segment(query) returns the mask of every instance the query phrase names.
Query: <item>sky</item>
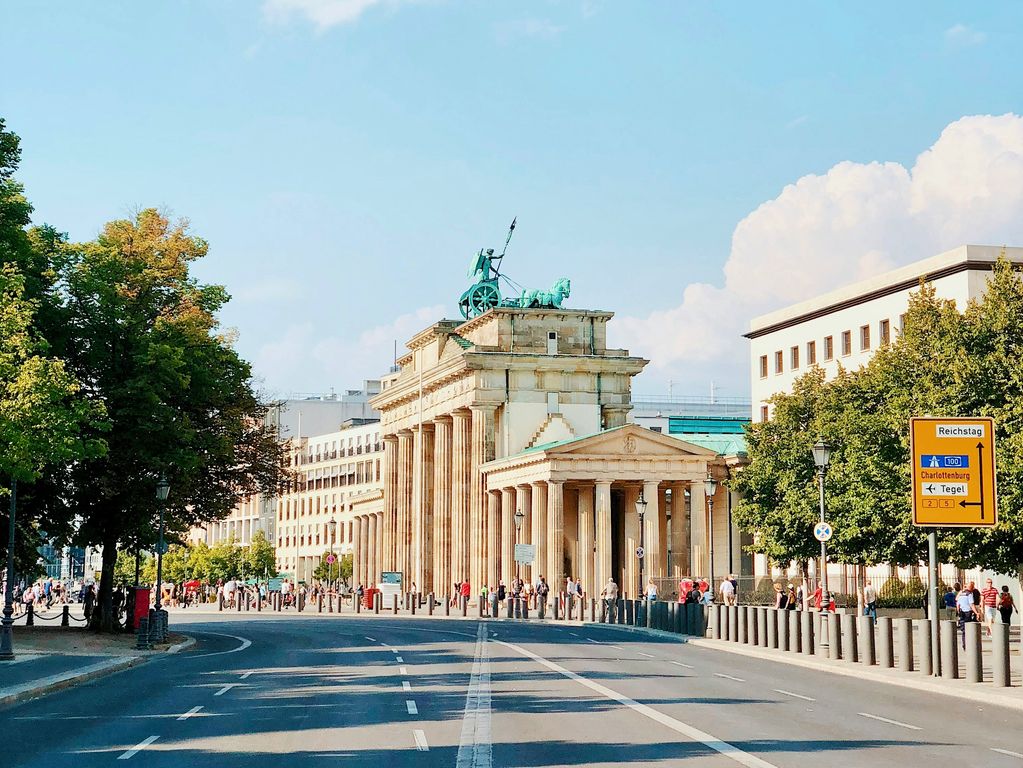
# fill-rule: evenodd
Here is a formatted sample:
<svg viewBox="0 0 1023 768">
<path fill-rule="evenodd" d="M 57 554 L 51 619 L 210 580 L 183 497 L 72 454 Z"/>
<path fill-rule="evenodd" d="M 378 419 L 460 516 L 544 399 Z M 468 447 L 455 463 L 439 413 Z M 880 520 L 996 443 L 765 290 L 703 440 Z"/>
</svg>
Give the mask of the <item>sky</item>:
<svg viewBox="0 0 1023 768">
<path fill-rule="evenodd" d="M 183 218 L 210 244 L 210 255 L 194 269 L 201 280 L 225 284 L 233 298 L 222 314 L 265 393 L 277 396 L 354 388 L 387 370 L 395 348 L 437 319 L 456 317 L 470 259 L 480 247 L 501 247 L 511 218 L 519 221 L 502 270 L 525 288 L 549 288 L 560 276 L 572 279 L 569 307 L 615 311 L 608 341 L 652 360 L 633 388 L 644 395 L 749 395 L 749 351 L 743 334 L 751 317 L 964 243 L 1023 244 L 1023 3 L 803 3 L 559 0 L 507 3 L 461 0 L 188 0 L 172 3 L 38 1 L 0 5 L 5 32 L 0 54 L 0 114 L 23 141 L 22 180 L 38 221 L 53 224 L 77 241 L 95 237 L 104 222 L 152 205 Z"/>
</svg>

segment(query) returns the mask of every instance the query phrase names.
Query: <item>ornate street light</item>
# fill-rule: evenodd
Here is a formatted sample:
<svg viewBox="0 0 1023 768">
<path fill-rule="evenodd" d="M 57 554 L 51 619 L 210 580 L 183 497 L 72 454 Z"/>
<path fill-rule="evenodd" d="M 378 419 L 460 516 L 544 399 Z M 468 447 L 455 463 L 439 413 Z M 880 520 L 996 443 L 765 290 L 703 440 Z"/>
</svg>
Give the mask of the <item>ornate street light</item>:
<svg viewBox="0 0 1023 768">
<path fill-rule="evenodd" d="M 155 615 L 158 626 L 157 636 L 161 642 L 165 639 L 161 608 L 162 586 L 162 558 L 165 550 L 164 531 L 164 511 L 165 503 L 169 495 L 170 485 L 162 472 L 156 488 L 156 498 L 159 503 L 159 529 L 157 549 L 157 579 L 155 603 Z"/>
<path fill-rule="evenodd" d="M 337 526 L 337 522 L 332 515 L 332 517 L 327 524 L 330 536 L 330 561 L 328 564 L 328 576 L 329 586 L 333 588 L 333 573 L 332 575 L 334 560 L 334 549 L 335 537 Z"/>
<path fill-rule="evenodd" d="M 820 521 L 825 524 L 825 478 L 829 463 L 832 447 L 822 439 L 819 438 L 812 448 L 812 452 L 818 476 Z M 826 610 L 828 599 L 827 566 L 827 543 L 821 540 L 821 574 L 820 579 L 822 594 L 821 610 Z"/>
<path fill-rule="evenodd" d="M 640 528 L 640 551 L 643 553 L 638 557 L 639 563 L 639 590 L 645 600 L 645 587 L 643 579 L 643 563 L 645 555 L 645 535 L 644 518 L 648 502 L 644 498 L 643 491 L 641 488 L 639 496 L 636 502 L 636 510 L 639 518 Z"/>
<path fill-rule="evenodd" d="M 10 506 L 5 588 L 3 618 L 0 622 L 0 660 L 12 661 L 16 658 L 13 649 L 13 610 L 15 523 L 17 480 L 12 476 L 10 492 Z"/>
<path fill-rule="evenodd" d="M 515 531 L 516 531 L 515 540 L 516 544 L 520 543 L 520 534 L 525 517 L 525 515 L 520 508 L 515 511 L 514 517 Z M 520 579 L 519 572 L 519 564 L 516 559 L 516 579 Z"/>
<path fill-rule="evenodd" d="M 714 554 L 713 505 L 717 487 L 717 481 L 709 471 L 704 483 L 705 492 L 708 508 L 709 526 L 708 524 L 709 546 L 709 583 L 712 594 L 715 588 L 714 565 Z"/>
</svg>

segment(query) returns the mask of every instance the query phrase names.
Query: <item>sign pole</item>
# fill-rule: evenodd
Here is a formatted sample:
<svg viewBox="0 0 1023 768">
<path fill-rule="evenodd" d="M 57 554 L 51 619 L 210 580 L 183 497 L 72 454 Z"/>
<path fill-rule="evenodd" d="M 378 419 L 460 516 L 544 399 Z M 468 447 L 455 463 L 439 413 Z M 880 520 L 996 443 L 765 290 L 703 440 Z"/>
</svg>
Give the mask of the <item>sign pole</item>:
<svg viewBox="0 0 1023 768">
<path fill-rule="evenodd" d="M 930 609 L 929 614 L 930 622 L 932 666 L 932 675 L 938 678 L 941 674 L 940 633 L 939 634 L 940 611 L 938 604 L 938 576 L 937 543 L 936 531 L 932 530 L 928 536 L 929 584 L 929 603 Z"/>
</svg>

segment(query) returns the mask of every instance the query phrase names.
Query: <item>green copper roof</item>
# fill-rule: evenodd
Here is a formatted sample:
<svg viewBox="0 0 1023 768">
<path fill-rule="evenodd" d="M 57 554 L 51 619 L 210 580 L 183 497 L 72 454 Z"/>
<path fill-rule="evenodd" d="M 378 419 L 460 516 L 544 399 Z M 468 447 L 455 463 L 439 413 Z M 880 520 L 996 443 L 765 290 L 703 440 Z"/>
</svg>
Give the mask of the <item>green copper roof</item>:
<svg viewBox="0 0 1023 768">
<path fill-rule="evenodd" d="M 681 441 L 714 451 L 720 455 L 746 454 L 746 445 L 743 433 L 723 434 L 699 433 L 691 433 L 682 435 L 666 435 Z M 592 437 L 624 428 L 624 426 L 573 438 L 541 444 L 523 450 L 519 455 L 548 450 Z"/>
</svg>

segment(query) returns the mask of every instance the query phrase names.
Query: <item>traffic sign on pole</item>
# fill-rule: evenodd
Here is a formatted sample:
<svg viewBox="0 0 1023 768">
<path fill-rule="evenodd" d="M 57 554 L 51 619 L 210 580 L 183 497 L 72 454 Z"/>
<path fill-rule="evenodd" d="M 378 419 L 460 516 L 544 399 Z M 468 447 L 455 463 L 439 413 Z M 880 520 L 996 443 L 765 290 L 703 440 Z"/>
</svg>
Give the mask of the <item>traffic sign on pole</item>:
<svg viewBox="0 0 1023 768">
<path fill-rule="evenodd" d="M 995 427 L 993 419 L 985 417 L 968 418 L 956 417 L 942 418 L 923 417 L 910 419 L 913 523 L 918 526 L 992 527 L 997 523 L 997 505 L 995 463 Z"/>
<path fill-rule="evenodd" d="M 638 547 L 635 550 L 637 558 L 641 559 L 645 556 L 645 551 L 643 547 L 642 546 Z"/>
<path fill-rule="evenodd" d="M 833 531 L 829 523 L 825 522 L 818 522 L 814 528 L 814 535 L 817 540 L 823 542 L 829 541 L 833 535 Z"/>
</svg>

